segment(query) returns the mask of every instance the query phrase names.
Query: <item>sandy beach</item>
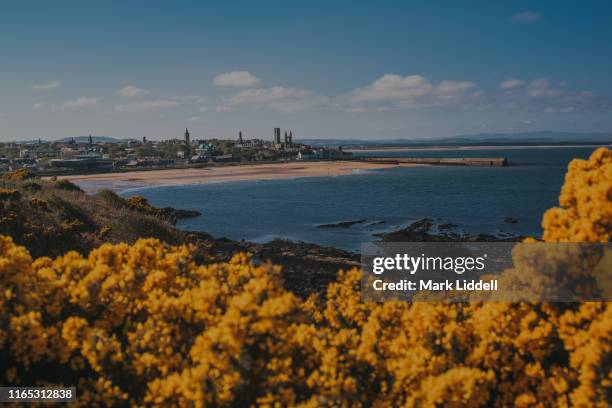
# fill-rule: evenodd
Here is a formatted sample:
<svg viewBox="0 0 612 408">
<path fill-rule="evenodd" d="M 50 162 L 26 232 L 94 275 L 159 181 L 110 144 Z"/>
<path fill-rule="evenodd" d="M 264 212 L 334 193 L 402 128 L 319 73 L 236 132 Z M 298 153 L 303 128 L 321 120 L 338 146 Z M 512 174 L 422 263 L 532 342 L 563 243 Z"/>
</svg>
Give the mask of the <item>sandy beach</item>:
<svg viewBox="0 0 612 408">
<path fill-rule="evenodd" d="M 129 189 L 153 186 L 163 186 L 197 184 L 237 181 L 283 179 L 311 177 L 321 177 L 347 175 L 362 171 L 381 169 L 402 166 L 402 167 L 415 166 L 414 164 L 386 164 L 351 161 L 327 161 L 323 162 L 300 162 L 265 164 L 215 166 L 203 168 L 171 169 L 83 175 L 74 175 L 58 176 L 58 179 L 67 179 L 77 184 L 87 192 L 95 192 L 103 188 L 107 188 L 117 191 Z"/>
</svg>

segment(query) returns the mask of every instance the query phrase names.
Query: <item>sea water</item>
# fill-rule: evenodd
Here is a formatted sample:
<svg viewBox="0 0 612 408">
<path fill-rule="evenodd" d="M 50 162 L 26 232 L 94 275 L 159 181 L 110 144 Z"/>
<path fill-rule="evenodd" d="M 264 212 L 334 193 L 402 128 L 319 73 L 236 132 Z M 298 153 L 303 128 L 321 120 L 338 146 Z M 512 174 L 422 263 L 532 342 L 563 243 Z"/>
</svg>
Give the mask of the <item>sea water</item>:
<svg viewBox="0 0 612 408">
<path fill-rule="evenodd" d="M 123 192 L 123 196 L 144 195 L 152 205 L 198 210 L 203 214 L 199 217 L 180 220 L 177 225 L 180 229 L 206 231 L 216 237 L 263 242 L 278 238 L 303 241 L 356 251 L 362 242 L 376 240 L 375 234 L 398 229 L 423 218 L 432 218 L 436 223 L 456 223 L 458 232 L 527 235 L 539 237 L 541 233 L 541 219 L 545 210 L 556 205 L 567 167 L 572 158 L 587 158 L 594 149 L 582 147 L 556 148 L 499 148 L 495 149 L 361 152 L 360 155 L 395 157 L 506 157 L 510 165 L 504 168 L 428 166 L 394 168 L 361 172 L 346 176 L 257 181 L 243 181 L 212 184 L 146 188 Z M 319 228 L 318 225 L 363 219 L 367 221 L 345 228 Z M 513 224 L 504 223 L 506 217 L 517 218 L 518 222 Z"/>
</svg>

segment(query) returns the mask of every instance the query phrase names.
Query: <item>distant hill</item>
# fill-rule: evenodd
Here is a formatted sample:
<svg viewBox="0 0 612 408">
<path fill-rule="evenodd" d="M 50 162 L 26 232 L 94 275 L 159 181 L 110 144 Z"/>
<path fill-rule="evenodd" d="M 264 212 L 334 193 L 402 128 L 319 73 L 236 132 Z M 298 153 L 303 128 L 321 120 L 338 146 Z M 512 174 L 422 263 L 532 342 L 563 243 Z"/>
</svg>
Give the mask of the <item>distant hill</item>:
<svg viewBox="0 0 612 408">
<path fill-rule="evenodd" d="M 596 144 L 612 144 L 612 133 L 583 133 L 540 131 L 536 132 L 510 133 L 484 133 L 464 135 L 442 138 L 422 139 L 396 139 L 374 140 L 350 139 L 300 139 L 295 141 L 313 146 L 379 147 L 461 146 L 492 145 L 533 145 L 542 144 L 549 145 Z"/>
<path fill-rule="evenodd" d="M 137 140 L 139 139 L 129 138 L 120 139 L 116 138 L 107 136 L 92 136 L 94 143 L 100 142 L 103 143 L 118 143 L 125 142 L 131 140 Z M 73 139 L 78 143 L 87 143 L 89 140 L 89 136 L 76 136 L 72 137 L 65 137 L 58 139 L 54 140 L 40 139 L 44 142 L 54 142 L 65 143 L 69 142 Z M 33 144 L 38 142 L 38 139 L 33 139 L 29 140 L 23 140 L 17 141 L 14 143 L 23 144 Z"/>
<path fill-rule="evenodd" d="M 105 136 L 92 136 L 94 143 L 98 142 L 107 143 L 117 143 L 124 142 L 130 140 L 137 140 L 132 138 L 122 139 L 118 139 L 113 137 Z M 66 137 L 56 140 L 56 142 L 69 142 L 73 139 L 79 143 L 85 143 L 89 141 L 89 136 L 77 136 L 73 137 Z"/>
</svg>

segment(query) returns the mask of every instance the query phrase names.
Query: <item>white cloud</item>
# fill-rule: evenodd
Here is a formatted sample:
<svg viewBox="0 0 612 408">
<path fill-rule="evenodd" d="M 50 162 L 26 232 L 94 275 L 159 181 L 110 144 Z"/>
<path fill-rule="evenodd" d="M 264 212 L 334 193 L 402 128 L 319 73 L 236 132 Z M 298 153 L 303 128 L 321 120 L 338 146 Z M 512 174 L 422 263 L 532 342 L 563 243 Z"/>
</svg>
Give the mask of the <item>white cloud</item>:
<svg viewBox="0 0 612 408">
<path fill-rule="evenodd" d="M 209 111 L 209 107 L 207 106 L 200 106 L 199 109 L 200 112 L 205 112 Z"/>
<path fill-rule="evenodd" d="M 521 23 L 534 23 L 540 20 L 541 20 L 542 16 L 540 12 L 532 11 L 525 11 L 513 15 L 512 17 L 511 15 L 511 20 L 512 22 Z"/>
<path fill-rule="evenodd" d="M 575 108 L 571 106 L 566 106 L 568 107 L 546 107 L 543 112 L 550 113 L 570 113 L 575 111 Z"/>
<path fill-rule="evenodd" d="M 32 109 L 36 110 L 39 109 L 40 109 L 44 107 L 44 103 L 42 102 L 37 102 L 32 105 Z"/>
<path fill-rule="evenodd" d="M 556 97 L 565 92 L 561 89 L 552 87 L 550 81 L 544 77 L 540 79 L 536 79 L 530 82 L 527 92 L 530 96 L 535 97 Z"/>
<path fill-rule="evenodd" d="M 522 80 L 516 79 L 511 78 L 503 81 L 499 84 L 499 88 L 504 89 L 511 89 L 519 87 L 524 85 L 526 83 Z"/>
<path fill-rule="evenodd" d="M 137 112 L 142 112 L 149 111 L 166 108 L 171 108 L 175 107 L 179 105 L 176 101 L 168 99 L 163 99 L 159 100 L 155 100 L 133 103 L 116 105 L 114 108 L 116 111 L 123 112 L 128 112 L 132 113 Z"/>
<path fill-rule="evenodd" d="M 61 108 L 66 109 L 77 108 L 96 107 L 98 104 L 98 99 L 94 97 L 81 97 L 76 99 L 64 102 L 61 106 Z"/>
<path fill-rule="evenodd" d="M 139 88 L 135 86 L 129 85 L 127 85 L 117 91 L 115 93 L 121 97 L 134 97 L 146 95 L 150 94 L 150 91 L 145 89 Z"/>
<path fill-rule="evenodd" d="M 228 106 L 220 105 L 221 106 L 216 106 L 215 109 L 216 112 L 227 112 L 232 110 L 232 108 Z"/>
<path fill-rule="evenodd" d="M 322 96 L 318 96 L 306 89 L 275 86 L 274 87 L 253 89 L 246 89 L 230 97 L 224 99 L 225 107 L 248 106 L 252 106 L 256 108 L 263 108 L 285 113 L 293 113 L 326 104 L 328 99 Z"/>
<path fill-rule="evenodd" d="M 207 122 L 207 118 L 202 117 L 198 116 L 193 116 L 186 119 L 189 122 Z"/>
<path fill-rule="evenodd" d="M 56 80 L 52 80 L 44 84 L 35 84 L 31 86 L 31 89 L 37 91 L 45 91 L 52 90 L 59 87 L 62 84 L 58 81 Z"/>
<path fill-rule="evenodd" d="M 466 81 L 443 80 L 437 85 L 432 84 L 430 80 L 420 75 L 409 75 L 404 77 L 394 74 L 386 74 L 365 87 L 355 89 L 344 98 L 348 111 L 385 110 L 393 110 L 452 105 L 461 103 L 465 101 L 479 97 L 480 93 L 474 91 L 476 84 Z"/>
<path fill-rule="evenodd" d="M 177 95 L 170 97 L 171 100 L 175 100 L 181 102 L 192 102 L 200 104 L 205 102 L 207 100 L 203 96 L 195 94 L 185 94 L 181 95 Z"/>
<path fill-rule="evenodd" d="M 545 112 L 548 113 L 559 113 L 608 111 L 612 107 L 609 99 L 596 95 L 589 91 L 583 91 L 571 89 L 567 87 L 564 81 L 554 84 L 548 78 L 538 78 L 529 82 L 525 82 L 520 86 L 507 88 L 501 93 L 497 95 L 491 95 L 489 99 L 492 105 L 505 109 Z"/>
<path fill-rule="evenodd" d="M 214 86 L 223 86 L 246 87 L 250 87 L 256 85 L 260 80 L 248 71 L 230 71 L 232 72 L 222 73 L 214 77 L 213 82 Z"/>
</svg>

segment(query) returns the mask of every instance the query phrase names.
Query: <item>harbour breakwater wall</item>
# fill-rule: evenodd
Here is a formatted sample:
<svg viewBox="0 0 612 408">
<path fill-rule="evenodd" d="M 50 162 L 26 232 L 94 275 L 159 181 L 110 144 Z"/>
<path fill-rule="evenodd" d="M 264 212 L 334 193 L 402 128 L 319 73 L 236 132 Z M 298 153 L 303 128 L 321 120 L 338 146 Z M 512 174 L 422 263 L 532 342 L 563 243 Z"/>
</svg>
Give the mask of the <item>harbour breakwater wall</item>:
<svg viewBox="0 0 612 408">
<path fill-rule="evenodd" d="M 359 158 L 362 161 L 391 164 L 416 164 L 439 165 L 471 166 L 498 167 L 502 167 L 507 166 L 507 158 L 397 158 L 375 157 Z"/>
</svg>

